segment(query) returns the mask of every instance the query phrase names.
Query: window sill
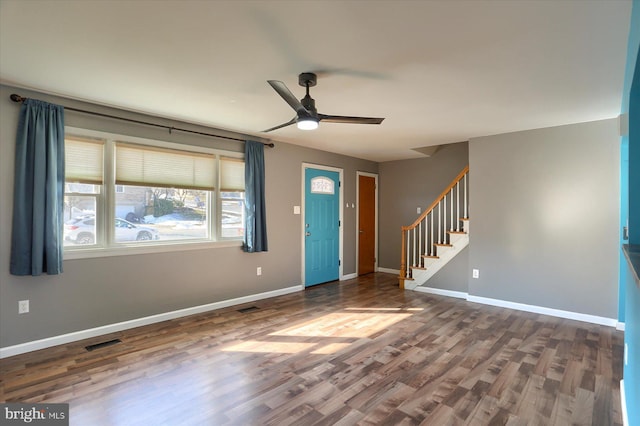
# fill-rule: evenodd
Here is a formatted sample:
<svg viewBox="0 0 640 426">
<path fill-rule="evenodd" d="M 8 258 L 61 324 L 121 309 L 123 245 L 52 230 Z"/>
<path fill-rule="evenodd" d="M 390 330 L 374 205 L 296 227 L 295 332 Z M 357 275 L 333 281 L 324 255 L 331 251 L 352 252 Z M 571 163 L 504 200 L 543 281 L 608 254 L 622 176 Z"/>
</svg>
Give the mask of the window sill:
<svg viewBox="0 0 640 426">
<path fill-rule="evenodd" d="M 115 247 L 98 247 L 75 250 L 71 249 L 65 250 L 64 255 L 64 260 L 75 260 L 79 259 L 134 255 L 160 253 L 181 251 L 233 247 L 242 247 L 242 241 L 236 240 L 214 242 L 208 241 L 187 242 L 175 244 L 132 245 L 126 246 L 126 245 Z"/>
</svg>

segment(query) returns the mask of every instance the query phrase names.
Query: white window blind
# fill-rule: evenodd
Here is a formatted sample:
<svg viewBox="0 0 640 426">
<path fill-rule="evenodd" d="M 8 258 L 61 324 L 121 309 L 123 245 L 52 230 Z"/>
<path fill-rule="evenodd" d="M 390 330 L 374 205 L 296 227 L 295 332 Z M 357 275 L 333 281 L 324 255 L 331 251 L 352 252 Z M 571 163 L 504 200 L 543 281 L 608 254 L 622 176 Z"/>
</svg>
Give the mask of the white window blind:
<svg viewBox="0 0 640 426">
<path fill-rule="evenodd" d="M 188 189 L 214 190 L 215 182 L 215 155 L 203 153 L 170 149 L 126 143 L 117 142 L 115 159 L 116 163 L 116 184 L 121 185 L 149 186 Z"/>
<path fill-rule="evenodd" d="M 245 170 L 245 162 L 241 159 L 225 157 L 221 157 L 220 161 L 221 172 L 220 183 L 222 192 L 226 192 L 245 191 L 245 186 L 244 176 Z"/>
<path fill-rule="evenodd" d="M 65 181 L 74 183 L 95 184 L 101 185 L 103 182 L 103 163 L 104 141 L 97 139 L 85 138 L 67 135 L 65 138 Z"/>
</svg>

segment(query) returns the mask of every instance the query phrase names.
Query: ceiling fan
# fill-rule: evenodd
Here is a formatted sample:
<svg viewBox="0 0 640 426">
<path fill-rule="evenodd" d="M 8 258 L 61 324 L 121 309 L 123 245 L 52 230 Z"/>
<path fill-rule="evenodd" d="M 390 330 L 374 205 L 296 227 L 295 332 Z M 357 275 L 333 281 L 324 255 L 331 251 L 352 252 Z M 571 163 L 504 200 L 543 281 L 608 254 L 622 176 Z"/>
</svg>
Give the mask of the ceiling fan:
<svg viewBox="0 0 640 426">
<path fill-rule="evenodd" d="M 264 132 L 268 132 L 282 128 L 291 125 L 295 123 L 299 129 L 306 130 L 312 130 L 317 128 L 320 121 L 339 123 L 364 124 L 380 124 L 385 118 L 341 116 L 321 114 L 317 112 L 314 99 L 309 96 L 309 88 L 317 85 L 317 77 L 315 73 L 308 72 L 299 74 L 299 85 L 306 88 L 306 96 L 300 100 L 296 98 L 283 82 L 276 80 L 268 80 L 268 82 L 273 88 L 296 112 L 296 116 L 289 121 L 280 125 L 264 130 Z"/>
</svg>

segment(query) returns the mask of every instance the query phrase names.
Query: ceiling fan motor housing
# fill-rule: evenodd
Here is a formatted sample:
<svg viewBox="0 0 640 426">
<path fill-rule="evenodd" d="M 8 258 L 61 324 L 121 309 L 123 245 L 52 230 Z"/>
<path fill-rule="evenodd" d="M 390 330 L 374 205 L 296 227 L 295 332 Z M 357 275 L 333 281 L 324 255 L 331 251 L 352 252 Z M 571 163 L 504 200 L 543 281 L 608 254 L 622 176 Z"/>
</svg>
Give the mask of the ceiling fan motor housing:
<svg viewBox="0 0 640 426">
<path fill-rule="evenodd" d="M 317 116 L 317 111 L 315 105 L 315 100 L 312 98 L 307 94 L 304 98 L 301 99 L 301 102 L 305 109 L 310 112 L 313 116 Z"/>
</svg>

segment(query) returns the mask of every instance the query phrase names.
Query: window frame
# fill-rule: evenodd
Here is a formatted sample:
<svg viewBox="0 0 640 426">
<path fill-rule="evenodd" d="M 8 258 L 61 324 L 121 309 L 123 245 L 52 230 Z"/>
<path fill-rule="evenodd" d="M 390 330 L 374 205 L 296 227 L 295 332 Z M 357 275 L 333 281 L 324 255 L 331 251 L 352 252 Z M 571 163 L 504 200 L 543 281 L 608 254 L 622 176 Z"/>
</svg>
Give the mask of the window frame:
<svg viewBox="0 0 640 426">
<path fill-rule="evenodd" d="M 220 189 L 220 157 L 236 158 L 244 161 L 244 152 L 238 152 L 193 145 L 98 131 L 66 126 L 64 135 L 96 138 L 104 140 L 103 177 L 103 183 L 98 193 L 94 194 L 96 199 L 96 244 L 88 247 L 78 246 L 64 246 L 64 260 L 88 258 L 195 250 L 210 248 L 235 247 L 242 247 L 243 240 L 239 238 L 221 238 L 222 215 Z M 141 145 L 210 154 L 215 155 L 217 171 L 216 176 L 217 180 L 215 188 L 207 198 L 208 220 L 207 237 L 194 239 L 159 241 L 140 243 L 115 243 L 115 227 L 107 225 L 115 222 L 116 189 L 115 178 L 115 147 L 117 142 L 129 142 Z"/>
</svg>

